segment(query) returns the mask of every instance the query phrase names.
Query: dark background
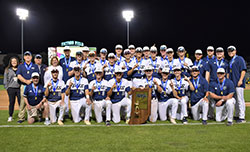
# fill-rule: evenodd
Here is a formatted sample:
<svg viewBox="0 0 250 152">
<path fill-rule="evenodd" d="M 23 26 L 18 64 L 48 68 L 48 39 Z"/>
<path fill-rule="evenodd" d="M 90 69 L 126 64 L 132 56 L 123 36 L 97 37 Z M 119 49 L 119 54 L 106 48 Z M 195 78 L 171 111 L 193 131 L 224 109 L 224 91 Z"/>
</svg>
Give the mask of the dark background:
<svg viewBox="0 0 250 152">
<path fill-rule="evenodd" d="M 162 43 L 176 50 L 178 46 L 183 45 L 191 55 L 197 49 L 205 50 L 208 45 L 216 47 L 222 46 L 225 50 L 229 45 L 235 45 L 238 51 L 238 54 L 243 56 L 246 60 L 248 55 L 250 28 L 250 10 L 247 1 L 217 0 L 218 1 L 204 0 L 195 1 L 189 0 L 182 1 L 176 0 L 165 0 L 159 1 L 153 0 L 147 1 L 131 0 L 133 1 L 113 0 L 103 0 L 99 1 L 95 0 L 66 0 L 0 0 L 0 50 L 3 53 L 20 53 L 20 45 L 21 23 L 15 12 L 17 7 L 23 7 L 29 10 L 29 16 L 24 25 L 24 46 L 25 50 L 30 50 L 34 53 L 43 52 L 47 52 L 48 46 L 59 46 L 62 41 L 73 40 L 81 41 L 88 46 L 95 46 L 99 49 L 106 47 L 109 52 L 114 50 L 114 46 L 118 43 L 126 46 L 126 23 L 121 14 L 122 10 L 130 8 L 134 10 L 135 16 L 130 25 L 130 42 L 136 46 L 151 46 L 155 43 L 158 48 Z"/>
</svg>

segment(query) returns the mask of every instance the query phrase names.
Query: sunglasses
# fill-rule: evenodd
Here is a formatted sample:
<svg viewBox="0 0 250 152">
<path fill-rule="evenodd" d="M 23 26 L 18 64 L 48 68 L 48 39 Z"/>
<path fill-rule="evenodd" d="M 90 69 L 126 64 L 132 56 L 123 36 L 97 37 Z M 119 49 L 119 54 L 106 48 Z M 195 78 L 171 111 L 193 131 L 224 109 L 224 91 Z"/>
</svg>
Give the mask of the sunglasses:
<svg viewBox="0 0 250 152">
<path fill-rule="evenodd" d="M 161 73 L 164 74 L 168 75 L 170 73 L 164 72 Z"/>
<path fill-rule="evenodd" d="M 153 70 L 145 70 L 145 72 L 151 72 Z"/>
<path fill-rule="evenodd" d="M 173 71 L 175 72 L 182 71 L 178 69 L 177 69 Z"/>
<path fill-rule="evenodd" d="M 123 72 L 119 72 L 115 73 L 115 75 L 121 75 L 122 73 Z"/>
<path fill-rule="evenodd" d="M 153 51 L 150 53 L 155 54 L 158 52 Z"/>
<path fill-rule="evenodd" d="M 57 70 L 53 70 L 53 71 L 50 72 L 52 73 L 58 73 L 58 71 Z"/>
<path fill-rule="evenodd" d="M 115 57 L 107 57 L 110 59 L 115 59 Z"/>
<path fill-rule="evenodd" d="M 192 72 L 199 72 L 199 70 L 192 70 Z"/>
<path fill-rule="evenodd" d="M 78 67 L 74 68 L 74 71 L 80 71 L 80 69 L 81 68 Z"/>
</svg>

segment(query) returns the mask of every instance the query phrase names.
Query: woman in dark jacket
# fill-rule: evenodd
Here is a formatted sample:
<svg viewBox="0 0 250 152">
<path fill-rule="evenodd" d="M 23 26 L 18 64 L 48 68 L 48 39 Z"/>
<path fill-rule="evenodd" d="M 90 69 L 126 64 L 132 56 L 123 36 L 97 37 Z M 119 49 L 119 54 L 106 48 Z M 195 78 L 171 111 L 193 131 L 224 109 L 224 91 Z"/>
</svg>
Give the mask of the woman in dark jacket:
<svg viewBox="0 0 250 152">
<path fill-rule="evenodd" d="M 20 83 L 18 79 L 16 74 L 17 68 L 19 64 L 19 61 L 17 57 L 12 57 L 11 59 L 10 57 L 9 63 L 5 70 L 4 75 L 4 86 L 7 91 L 9 98 L 9 115 L 8 122 L 11 122 L 13 120 L 12 116 L 14 111 L 15 101 L 17 96 L 18 103 L 20 106 Z"/>
</svg>

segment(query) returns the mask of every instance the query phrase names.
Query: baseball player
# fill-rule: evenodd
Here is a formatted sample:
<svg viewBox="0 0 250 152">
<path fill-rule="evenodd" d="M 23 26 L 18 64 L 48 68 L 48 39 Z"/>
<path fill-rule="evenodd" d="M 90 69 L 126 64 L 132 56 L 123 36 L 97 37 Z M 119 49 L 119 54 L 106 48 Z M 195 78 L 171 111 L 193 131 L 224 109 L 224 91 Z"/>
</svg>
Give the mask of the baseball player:
<svg viewBox="0 0 250 152">
<path fill-rule="evenodd" d="M 108 81 L 113 78 L 114 78 L 114 71 L 116 66 L 115 63 L 115 54 L 113 53 L 109 53 L 108 56 L 108 63 L 103 66 L 105 74 L 104 72 L 104 79 Z"/>
<path fill-rule="evenodd" d="M 123 71 L 121 67 L 120 66 L 116 66 L 115 69 L 115 78 L 112 79 L 108 82 L 109 84 L 110 89 L 107 94 L 110 98 L 112 103 L 112 113 L 113 117 L 112 119 L 114 123 L 119 123 L 120 121 L 120 112 L 121 106 L 125 106 L 126 112 L 126 123 L 129 123 L 130 118 L 131 106 L 131 100 L 125 96 L 126 94 L 125 95 L 126 91 L 130 96 L 131 92 L 131 89 L 129 84 L 127 80 L 123 78 L 122 79 L 123 73 Z"/>
<path fill-rule="evenodd" d="M 174 52 L 172 48 L 168 48 L 166 51 L 167 56 L 166 61 L 165 59 L 162 63 L 162 66 L 160 67 L 165 68 L 169 68 L 170 70 L 169 79 L 170 79 L 174 78 L 174 74 L 173 69 L 175 66 L 179 64 L 179 60 L 175 59 L 174 58 Z"/>
<path fill-rule="evenodd" d="M 83 76 L 87 78 L 89 83 L 90 82 L 93 80 L 95 80 L 95 75 L 94 71 L 97 66 L 101 66 L 100 64 L 96 64 L 99 62 L 95 60 L 95 53 L 94 51 L 90 51 L 88 55 L 89 59 L 90 60 L 86 63 L 85 64 L 83 68 L 83 70 L 85 70 L 83 74 Z"/>
<path fill-rule="evenodd" d="M 133 75 L 131 76 L 132 78 L 133 79 L 139 79 L 143 78 L 144 73 L 143 70 L 145 67 L 146 66 L 142 64 L 143 60 L 142 55 L 142 48 L 138 47 L 137 49 L 136 47 L 136 59 L 132 61 L 132 69 L 128 71 L 128 75 Z"/>
<path fill-rule="evenodd" d="M 162 62 L 157 56 L 157 48 L 154 46 L 153 46 L 150 48 L 150 52 L 151 56 L 149 57 L 149 61 L 151 62 L 144 63 L 142 64 L 149 65 L 152 67 L 153 67 L 153 75 L 151 75 L 155 78 L 161 79 L 159 78 L 161 78 L 160 71 L 161 73 L 161 68 L 160 70 L 162 63 Z M 146 60 L 143 61 L 146 62 Z"/>
<path fill-rule="evenodd" d="M 43 113 L 45 117 L 45 121 L 44 124 L 49 126 L 50 122 L 48 118 L 49 109 L 47 104 L 46 99 L 44 95 L 44 89 L 42 85 L 40 84 L 39 83 L 39 73 L 35 72 L 33 72 L 31 76 L 32 78 L 32 83 L 26 86 L 23 96 L 24 96 L 24 102 L 25 102 L 27 106 L 28 122 L 30 124 L 34 123 L 36 118 L 38 118 L 38 114 L 40 111 L 41 113 L 43 108 L 43 112 Z"/>
<path fill-rule="evenodd" d="M 106 63 L 107 64 L 108 61 L 106 60 L 107 52 L 108 52 L 106 48 L 102 48 L 100 51 L 100 59 L 98 63 L 102 65 L 103 67 Z"/>
<path fill-rule="evenodd" d="M 172 98 L 171 95 L 172 93 L 175 97 L 177 94 L 177 93 L 175 89 L 174 90 L 173 82 L 169 80 L 168 81 L 169 72 L 169 68 L 163 68 L 162 71 L 161 75 L 162 75 L 161 83 L 162 91 L 159 96 L 159 100 L 158 104 L 159 110 L 159 116 L 161 121 L 166 121 L 167 119 L 167 111 L 168 107 L 171 107 L 170 121 L 172 124 L 176 124 L 176 120 L 175 122 L 176 116 L 178 105 L 178 101 L 176 98 Z"/>
<path fill-rule="evenodd" d="M 69 77 L 70 76 L 73 76 L 74 72 L 73 68 L 76 66 L 80 66 L 81 70 L 88 61 L 88 59 L 87 58 L 83 59 L 83 55 L 82 51 L 77 51 L 76 54 L 76 60 L 72 62 L 71 62 L 69 66 L 72 70 L 68 72 Z"/>
<path fill-rule="evenodd" d="M 205 61 L 204 62 L 202 58 L 203 54 L 202 51 L 199 49 L 198 48 L 195 52 L 195 57 L 194 66 L 197 66 L 199 68 L 200 72 L 200 77 L 201 75 L 204 79 L 205 77 L 205 73 L 206 65 L 207 65 Z"/>
<path fill-rule="evenodd" d="M 235 90 L 233 82 L 225 77 L 226 73 L 224 68 L 218 68 L 217 71 L 217 78 L 218 76 L 217 82 L 211 82 L 209 89 L 211 98 L 215 100 L 216 102 L 216 121 L 220 122 L 225 120 L 227 117 L 227 125 L 229 126 L 233 125 L 233 117 L 235 100 L 233 97 Z"/>
<path fill-rule="evenodd" d="M 228 54 L 231 58 L 230 62 L 229 63 L 229 79 L 232 80 L 236 89 L 235 97 L 236 101 L 235 108 L 235 116 L 238 117 L 237 123 L 242 123 L 246 122 L 245 119 L 245 103 L 244 96 L 245 80 L 245 76 L 247 69 L 245 61 L 243 58 L 243 57 L 236 55 L 236 49 L 234 46 L 230 46 L 227 48 Z"/>
<path fill-rule="evenodd" d="M 90 52 L 89 47 L 85 46 L 82 48 L 82 58 L 84 59 L 82 59 L 84 62 L 85 64 L 88 60 L 88 56 L 89 52 Z"/>
<path fill-rule="evenodd" d="M 167 46 L 165 45 L 161 45 L 160 47 L 160 51 L 161 57 L 160 58 L 162 62 L 167 59 L 167 53 L 166 55 Z"/>
<path fill-rule="evenodd" d="M 144 46 L 143 49 L 143 60 L 144 60 L 148 61 L 150 57 L 150 48 L 148 46 Z"/>
<path fill-rule="evenodd" d="M 112 125 L 110 124 L 111 116 L 111 106 L 112 104 L 109 97 L 107 97 L 107 93 L 109 90 L 110 89 L 108 81 L 103 79 L 103 72 L 102 67 L 97 67 L 95 70 L 96 79 L 90 82 L 89 87 L 91 91 L 90 92 L 90 96 L 92 96 L 94 106 L 94 110 L 97 122 L 97 123 L 101 123 L 103 121 L 102 114 L 102 109 L 105 108 L 106 108 L 106 125 L 108 126 Z"/>
<path fill-rule="evenodd" d="M 178 47 L 177 52 L 177 54 L 179 58 L 178 57 L 179 62 L 178 66 L 181 66 L 182 70 L 182 75 L 189 77 L 190 76 L 189 72 L 190 68 L 193 64 L 191 60 L 189 58 L 185 57 L 186 51 L 184 47 L 183 46 L 179 46 L 181 47 Z"/>
<path fill-rule="evenodd" d="M 212 46 L 208 46 L 207 49 L 207 56 L 203 58 L 203 62 L 204 60 L 208 65 L 209 60 L 214 59 L 215 58 L 214 53 L 214 47 Z"/>
<path fill-rule="evenodd" d="M 120 65 L 120 63 L 125 60 L 123 56 L 122 58 L 122 53 L 123 49 L 122 45 L 119 44 L 115 46 L 115 48 L 116 56 L 115 54 L 116 59 L 116 63 L 119 67 Z"/>
<path fill-rule="evenodd" d="M 71 112 L 73 119 L 74 122 L 77 123 L 81 121 L 80 114 L 80 110 L 82 106 L 85 108 L 85 116 L 84 123 L 87 125 L 91 125 L 90 121 L 89 120 L 89 116 L 91 108 L 91 102 L 89 96 L 88 80 L 85 78 L 81 77 L 81 69 L 79 65 L 77 65 L 73 68 L 74 76 L 67 81 L 66 86 L 66 92 L 65 90 L 66 95 L 69 95 L 71 108 Z"/>
<path fill-rule="evenodd" d="M 130 81 L 131 81 L 131 75 L 128 75 L 128 70 L 129 72 L 132 68 L 132 65 L 131 52 L 129 49 L 125 49 L 124 51 L 124 55 L 125 59 L 121 64 L 123 71 L 124 69 L 123 78 L 124 78 Z"/>
<path fill-rule="evenodd" d="M 194 87 L 194 91 L 191 91 L 190 97 L 191 103 L 191 110 L 193 117 L 194 120 L 199 120 L 200 118 L 200 114 L 202 111 L 202 123 L 203 125 L 207 125 L 208 106 L 209 101 L 207 98 L 209 94 L 209 88 L 208 83 L 205 78 L 203 78 L 200 74 L 200 70 L 198 66 L 193 66 L 191 70 L 191 73 L 192 77 L 190 81 L 191 81 Z"/>
<path fill-rule="evenodd" d="M 51 71 L 52 75 L 52 79 L 46 83 L 44 87 L 45 89 L 45 93 L 44 93 L 48 101 L 49 108 L 50 118 L 51 123 L 55 123 L 57 119 L 56 114 L 56 108 L 59 108 L 59 117 L 57 122 L 59 125 L 63 125 L 63 118 L 66 106 L 64 101 L 65 97 L 65 84 L 63 80 L 59 80 L 58 78 L 59 72 L 56 68 Z"/>
<path fill-rule="evenodd" d="M 175 78 L 171 80 L 174 84 L 174 87 L 177 92 L 177 94 L 176 98 L 178 99 L 180 107 L 181 107 L 180 119 L 182 120 L 183 124 L 187 124 L 188 123 L 187 116 L 188 118 L 187 109 L 187 104 L 189 99 L 187 95 L 187 93 L 189 90 L 194 91 L 194 88 L 191 81 L 185 76 L 184 79 L 181 75 L 181 67 L 179 66 L 177 66 L 173 68 L 175 76 Z"/>
<path fill-rule="evenodd" d="M 135 60 L 136 56 L 135 58 L 135 46 L 133 45 L 129 45 L 128 48 L 130 50 L 131 54 L 131 59 L 134 60 Z"/>
<path fill-rule="evenodd" d="M 157 110 L 158 112 L 158 99 L 157 97 L 162 91 L 163 90 L 160 85 L 161 85 L 161 83 L 160 79 L 153 77 L 153 67 L 149 65 L 148 64 L 145 68 L 145 72 L 146 76 L 143 80 L 142 78 L 140 85 L 141 84 L 146 88 L 152 88 L 151 103 L 151 113 L 149 118 L 151 122 L 156 122 L 158 115 Z"/>
</svg>

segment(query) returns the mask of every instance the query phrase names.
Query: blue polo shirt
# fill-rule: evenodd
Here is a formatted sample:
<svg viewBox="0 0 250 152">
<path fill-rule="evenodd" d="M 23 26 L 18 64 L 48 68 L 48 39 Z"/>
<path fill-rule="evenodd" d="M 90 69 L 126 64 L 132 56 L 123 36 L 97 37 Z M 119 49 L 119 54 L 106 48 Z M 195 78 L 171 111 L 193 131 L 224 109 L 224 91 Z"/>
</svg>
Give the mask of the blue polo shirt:
<svg viewBox="0 0 250 152">
<path fill-rule="evenodd" d="M 207 91 L 209 90 L 209 86 L 207 81 L 206 80 L 206 79 L 201 76 L 199 76 L 200 80 L 199 78 L 199 82 L 197 82 L 198 80 L 198 78 L 195 80 L 192 78 L 190 79 L 192 80 L 190 80 L 195 88 L 195 90 L 193 91 L 191 91 L 190 100 L 191 98 L 191 106 L 195 105 L 197 103 L 205 96 Z M 199 83 L 198 84 L 198 85 L 195 84 Z"/>
<path fill-rule="evenodd" d="M 43 85 L 39 84 L 37 85 L 38 89 L 37 94 L 37 99 L 35 93 L 33 90 L 32 84 L 34 83 L 29 84 L 31 85 L 27 85 L 24 91 L 24 92 L 23 96 L 27 98 L 28 102 L 31 106 L 35 106 L 37 105 L 41 102 L 44 97 L 44 90 L 45 92 Z"/>
<path fill-rule="evenodd" d="M 216 60 L 218 59 L 216 58 L 209 60 L 207 69 L 205 70 L 210 72 L 210 82 L 216 82 L 217 80 L 217 69 L 220 67 L 225 69 L 226 73 L 228 73 L 228 61 L 224 59 L 223 59 L 219 61 Z M 218 63 L 218 64 L 217 66 L 217 61 Z"/>
<path fill-rule="evenodd" d="M 209 85 L 209 91 L 219 96 L 226 96 L 231 93 L 234 93 L 235 92 L 235 88 L 233 83 L 230 79 L 224 78 L 226 79 L 225 82 L 224 86 L 222 88 L 219 86 L 223 84 L 221 82 L 220 85 L 217 81 L 215 82 L 211 82 Z M 220 100 L 215 100 L 218 101 Z"/>
<path fill-rule="evenodd" d="M 63 71 L 63 81 L 66 83 L 69 78 L 72 78 L 68 76 L 68 72 L 72 70 L 72 69 L 69 65 L 71 64 L 69 63 L 73 61 L 77 60 L 73 57 L 68 58 L 68 60 L 65 56 L 64 58 L 61 58 L 60 61 L 60 66 L 62 67 Z M 66 58 L 66 63 L 65 61 Z M 69 58 L 70 60 L 69 62 Z"/>
<path fill-rule="evenodd" d="M 232 63 L 232 59 L 233 60 L 232 58 L 230 62 L 229 63 L 229 67 L 228 65 L 229 71 L 228 69 L 229 73 L 229 77 L 231 81 L 232 80 L 234 84 L 235 87 L 237 87 L 239 79 L 240 79 L 241 73 L 243 70 L 246 71 L 247 71 L 247 69 L 245 61 L 243 58 L 244 57 L 238 56 L 237 55 Z M 245 87 L 245 79 L 244 77 L 242 85 L 238 87 L 246 88 Z"/>
<path fill-rule="evenodd" d="M 200 77 L 201 75 L 204 79 L 205 77 L 205 72 L 207 68 L 206 60 L 205 62 L 202 58 L 200 61 L 196 61 L 195 59 L 194 64 L 194 66 L 198 66 L 200 73 Z"/>
<path fill-rule="evenodd" d="M 31 76 L 33 72 L 35 72 L 39 73 L 39 69 L 37 65 L 31 62 L 28 66 L 27 64 L 28 68 L 26 68 L 25 63 L 19 65 L 17 70 L 16 75 L 21 75 L 24 79 L 29 80 L 31 79 Z M 30 70 L 29 68 L 30 65 Z M 21 83 L 24 84 L 26 83 Z"/>
<path fill-rule="evenodd" d="M 207 65 L 209 61 L 216 58 L 215 57 L 214 54 L 212 58 L 210 58 L 207 56 L 202 59 L 204 62 L 205 60 L 205 62 Z"/>
</svg>

